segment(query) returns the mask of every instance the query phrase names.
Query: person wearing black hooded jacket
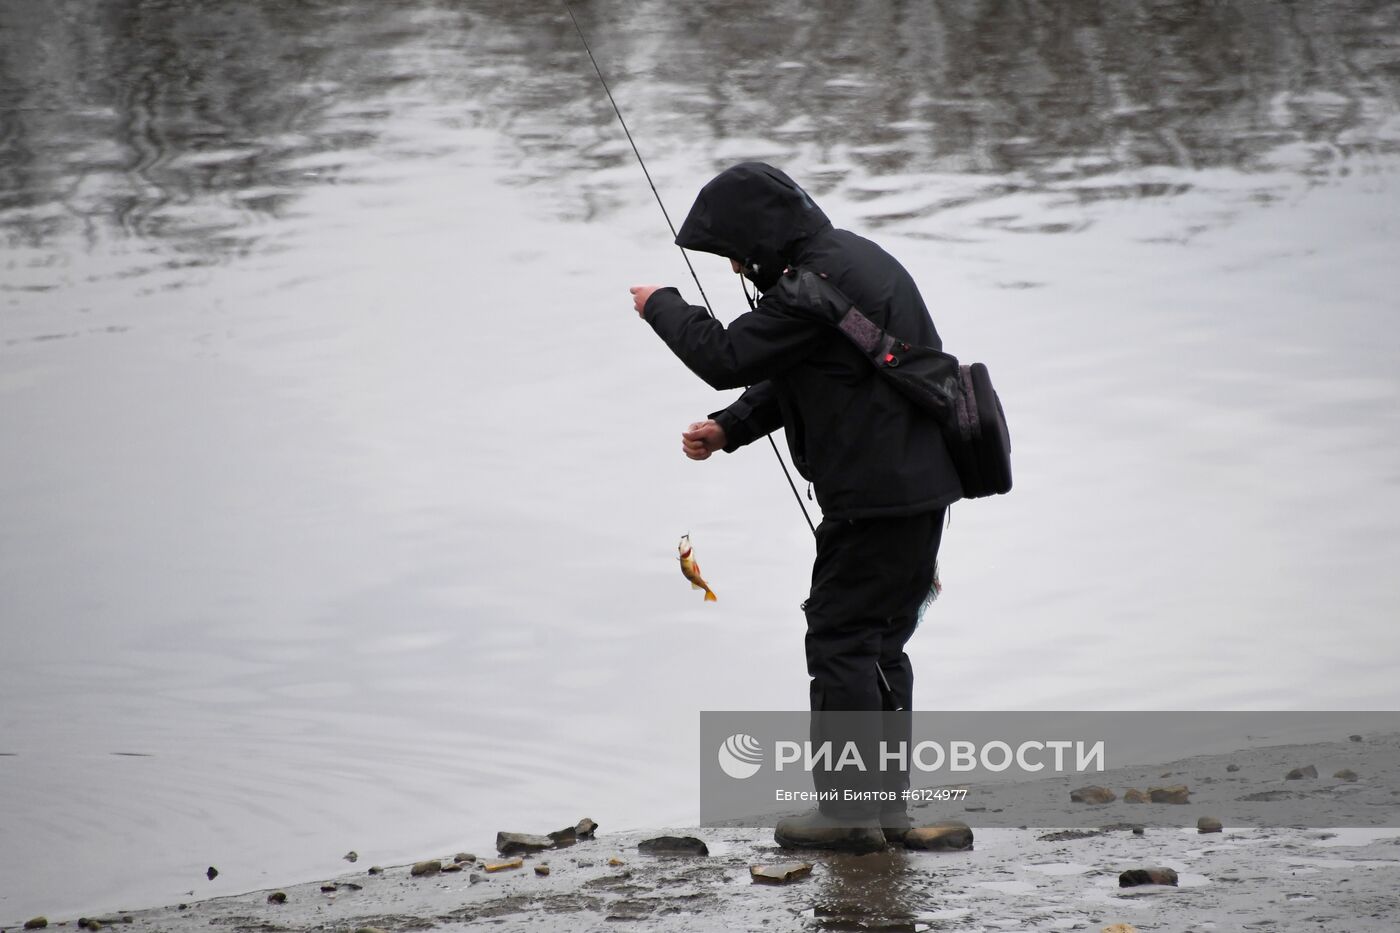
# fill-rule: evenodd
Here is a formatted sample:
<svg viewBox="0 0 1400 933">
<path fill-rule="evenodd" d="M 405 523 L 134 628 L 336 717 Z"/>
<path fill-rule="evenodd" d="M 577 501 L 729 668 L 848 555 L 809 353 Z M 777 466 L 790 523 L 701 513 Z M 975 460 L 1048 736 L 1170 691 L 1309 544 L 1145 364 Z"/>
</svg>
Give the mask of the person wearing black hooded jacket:
<svg viewBox="0 0 1400 933">
<path fill-rule="evenodd" d="M 910 710 L 914 675 L 905 648 L 933 582 L 945 508 L 962 495 L 957 473 L 935 421 L 894 389 L 835 327 L 780 284 L 784 271 L 801 268 L 823 275 L 880 327 L 912 343 L 941 349 L 941 341 L 913 279 L 901 264 L 872 241 L 833 226 L 804 190 L 780 170 L 761 162 L 733 165 L 704 186 L 675 239 L 679 246 L 728 258 L 762 293 L 754 308 L 725 326 L 670 288 L 633 287 L 634 307 L 685 365 L 715 389 L 747 388 L 737 400 L 683 433 L 683 450 L 693 459 L 706 459 L 714 450 L 733 452 L 782 426 L 796 470 L 810 482 L 822 510 L 810 593 L 803 607 L 807 619 L 806 652 L 813 712 Z M 898 838 L 909 825 L 903 802 L 826 802 L 811 816 L 781 821 L 774 836 L 782 846 L 867 850 Z M 861 789 L 880 789 L 895 797 L 909 785 L 907 773 L 870 774 Z M 907 716 L 882 736 L 887 743 L 909 740 Z M 815 773 L 818 790 L 851 787 L 828 774 Z M 831 738 L 813 716 L 813 742 Z"/>
</svg>

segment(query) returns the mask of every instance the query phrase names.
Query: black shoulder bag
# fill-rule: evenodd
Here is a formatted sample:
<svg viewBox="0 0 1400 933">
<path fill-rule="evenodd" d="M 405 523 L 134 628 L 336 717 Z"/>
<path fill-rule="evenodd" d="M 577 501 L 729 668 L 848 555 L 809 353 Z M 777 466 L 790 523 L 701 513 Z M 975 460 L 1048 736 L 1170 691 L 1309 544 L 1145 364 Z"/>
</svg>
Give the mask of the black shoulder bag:
<svg viewBox="0 0 1400 933">
<path fill-rule="evenodd" d="M 1007 493 L 1012 486 L 1009 433 L 1001 403 L 984 364 L 961 365 L 955 357 L 934 348 L 911 344 L 889 334 L 861 312 L 841 291 L 819 274 L 804 268 L 786 272 L 779 286 L 800 306 L 820 314 L 854 344 L 891 385 L 917 406 L 933 415 L 939 425 L 957 470 L 966 499 Z"/>
</svg>

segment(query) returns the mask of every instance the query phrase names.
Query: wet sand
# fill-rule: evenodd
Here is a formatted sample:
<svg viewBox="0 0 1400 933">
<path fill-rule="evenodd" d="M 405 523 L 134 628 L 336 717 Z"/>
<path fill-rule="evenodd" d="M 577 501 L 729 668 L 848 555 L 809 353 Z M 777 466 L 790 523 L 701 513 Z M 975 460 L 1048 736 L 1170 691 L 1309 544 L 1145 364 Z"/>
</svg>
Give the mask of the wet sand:
<svg viewBox="0 0 1400 933">
<path fill-rule="evenodd" d="M 863 856 L 808 854 L 815 870 L 803 879 L 778 887 L 751 883 L 750 865 L 792 861 L 794 854 L 776 848 L 767 829 L 679 829 L 598 835 L 561 849 L 525 856 L 521 868 L 487 873 L 481 861 L 495 861 L 495 853 L 477 852 L 479 859 L 457 871 L 414 877 L 406 864 L 370 874 L 365 858 L 341 877 L 283 888 L 285 903 L 272 903 L 270 890 L 102 917 L 118 930 L 192 933 L 212 928 L 254 933 L 281 931 L 442 930 L 490 925 L 495 930 L 608 929 L 628 923 L 650 930 L 1096 930 L 1121 922 L 1142 930 L 1393 930 L 1400 908 L 1400 829 L 1226 828 L 1221 833 L 1197 834 L 1196 820 L 1212 814 L 1207 803 L 1172 806 L 1181 816 L 1179 827 L 1148 826 L 1137 833 L 1123 816 L 1135 812 L 1120 800 L 1101 808 L 1104 830 L 1055 832 L 1053 828 L 978 828 L 976 812 L 921 810 L 930 819 L 962 818 L 975 829 L 975 848 L 964 852 L 917 852 L 895 849 Z M 1400 735 L 1259 749 L 1163 764 L 1159 773 L 1192 787 L 1221 787 L 1227 776 L 1236 797 L 1286 788 L 1292 793 L 1336 796 L 1341 784 L 1374 794 L 1394 786 L 1400 759 Z M 638 853 L 639 841 L 665 832 L 700 836 L 710 848 L 707 856 L 651 856 Z M 1322 769 L 1317 779 L 1285 781 L 1280 764 L 1302 765 L 1346 759 L 1358 778 L 1341 782 Z M 1178 885 L 1119 888 L 1119 872 L 1152 866 L 1176 870 Z M 50 918 L 50 926 L 77 930 L 79 918 Z M 450 866 L 455 853 L 423 853 Z"/>
</svg>

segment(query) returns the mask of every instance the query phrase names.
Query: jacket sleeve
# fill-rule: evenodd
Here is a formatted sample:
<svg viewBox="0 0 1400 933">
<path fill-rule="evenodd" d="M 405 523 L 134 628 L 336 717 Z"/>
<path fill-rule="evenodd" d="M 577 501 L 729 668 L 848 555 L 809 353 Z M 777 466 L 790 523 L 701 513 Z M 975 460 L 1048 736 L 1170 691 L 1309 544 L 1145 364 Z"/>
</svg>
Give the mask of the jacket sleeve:
<svg viewBox="0 0 1400 933">
<path fill-rule="evenodd" d="M 783 372 L 808 355 L 831 335 L 832 329 L 821 320 L 796 312 L 766 295 L 756 310 L 740 315 L 727 328 L 708 314 L 704 308 L 688 305 L 675 288 L 662 288 L 653 293 L 644 309 L 644 317 L 683 363 L 713 388 L 722 389 L 751 385 Z"/>
<path fill-rule="evenodd" d="M 750 388 L 738 399 L 726 408 L 710 414 L 725 432 L 726 439 L 725 452 L 730 453 L 768 434 L 782 426 L 781 410 L 772 383 L 765 381 Z"/>
</svg>

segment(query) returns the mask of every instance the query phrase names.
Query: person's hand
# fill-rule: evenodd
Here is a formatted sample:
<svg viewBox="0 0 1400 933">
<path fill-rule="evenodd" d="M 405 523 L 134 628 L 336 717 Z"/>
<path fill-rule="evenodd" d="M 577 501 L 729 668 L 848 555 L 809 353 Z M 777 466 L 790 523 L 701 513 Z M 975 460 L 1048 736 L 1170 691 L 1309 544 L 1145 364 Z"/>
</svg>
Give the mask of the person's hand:
<svg viewBox="0 0 1400 933">
<path fill-rule="evenodd" d="M 700 461 L 709 458 L 713 452 L 724 449 L 727 440 L 724 429 L 714 419 L 692 423 L 682 435 L 684 454 L 690 459 Z"/>
<path fill-rule="evenodd" d="M 640 285 L 638 286 L 632 286 L 629 290 L 633 297 L 634 307 L 639 317 L 644 317 L 644 308 L 650 296 L 662 286 L 652 285 Z"/>
</svg>

